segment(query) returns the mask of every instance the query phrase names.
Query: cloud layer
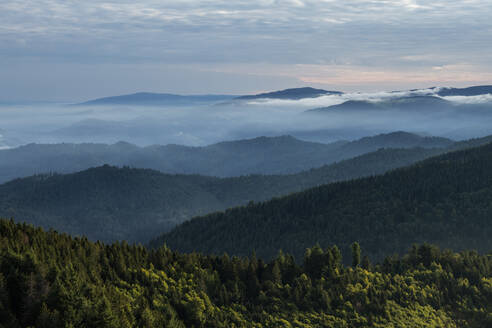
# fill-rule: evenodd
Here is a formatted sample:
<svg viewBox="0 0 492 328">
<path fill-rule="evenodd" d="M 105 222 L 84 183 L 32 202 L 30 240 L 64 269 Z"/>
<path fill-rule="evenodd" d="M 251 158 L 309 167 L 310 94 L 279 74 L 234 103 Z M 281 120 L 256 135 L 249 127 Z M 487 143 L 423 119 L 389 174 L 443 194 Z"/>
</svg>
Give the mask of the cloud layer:
<svg viewBox="0 0 492 328">
<path fill-rule="evenodd" d="M 391 91 L 369 92 L 358 92 L 329 95 L 322 96 L 314 98 L 305 98 L 297 100 L 281 99 L 261 99 L 249 101 L 247 105 L 258 106 L 289 107 L 302 108 L 316 108 L 332 106 L 343 103 L 347 101 L 356 101 L 379 102 L 402 97 L 417 96 L 432 96 L 441 98 L 457 105 L 464 104 L 492 104 L 492 94 L 485 94 L 474 96 L 439 96 L 438 93 L 442 88 L 437 87 L 435 88 L 420 89 L 405 91 Z"/>
<path fill-rule="evenodd" d="M 56 88 L 55 98 L 76 96 L 84 81 L 77 82 L 77 77 L 87 72 L 94 78 L 93 89 L 86 85 L 89 94 L 96 96 L 97 91 L 114 92 L 156 86 L 164 91 L 183 92 L 197 92 L 201 83 L 204 92 L 221 91 L 225 92 L 256 91 L 296 84 L 328 85 L 338 89 L 354 89 L 363 86 L 388 89 L 391 85 L 422 86 L 426 83 L 462 85 L 492 81 L 491 61 L 492 5 L 489 1 L 469 0 L 439 0 L 430 2 L 417 0 L 286 0 L 226 1 L 222 0 L 134 1 L 7 0 L 0 3 L 0 68 L 3 73 L 0 79 L 0 98 L 5 98 L 13 93 L 20 95 L 41 88 L 43 93 Z M 118 68 L 132 72 L 133 80 L 122 82 L 120 77 L 110 78 Z M 198 79 L 196 85 L 173 84 L 179 76 Z M 146 76 L 155 71 L 160 72 L 160 78 Z M 47 72 L 52 72 L 54 81 L 50 82 Z M 269 82 L 257 84 L 261 77 Z M 237 87 L 231 88 L 231 79 Z M 29 90 L 19 90 L 25 85 Z"/>
</svg>

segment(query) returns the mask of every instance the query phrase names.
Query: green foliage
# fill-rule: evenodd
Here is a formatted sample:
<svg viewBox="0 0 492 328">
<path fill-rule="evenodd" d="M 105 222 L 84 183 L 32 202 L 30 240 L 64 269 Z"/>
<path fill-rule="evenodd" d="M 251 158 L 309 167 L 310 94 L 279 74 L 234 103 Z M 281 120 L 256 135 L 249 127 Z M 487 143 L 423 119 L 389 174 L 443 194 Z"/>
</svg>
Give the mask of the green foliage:
<svg viewBox="0 0 492 328">
<path fill-rule="evenodd" d="M 457 253 L 442 251 L 431 245 L 414 246 L 404 257 L 391 256 L 380 265 L 343 267 L 340 251 L 336 246 L 323 249 L 318 245 L 306 250 L 302 266 L 297 265 L 291 255 L 280 252 L 275 259 L 266 263 L 254 255 L 249 258 L 176 253 L 165 247 L 149 250 L 139 246 L 120 243 L 109 245 L 91 242 L 84 238 L 73 238 L 67 235 L 5 220 L 0 220 L 0 327 L 223 327 L 487 327 L 491 325 L 492 301 L 492 255 L 484 256 L 472 251 Z"/>
</svg>

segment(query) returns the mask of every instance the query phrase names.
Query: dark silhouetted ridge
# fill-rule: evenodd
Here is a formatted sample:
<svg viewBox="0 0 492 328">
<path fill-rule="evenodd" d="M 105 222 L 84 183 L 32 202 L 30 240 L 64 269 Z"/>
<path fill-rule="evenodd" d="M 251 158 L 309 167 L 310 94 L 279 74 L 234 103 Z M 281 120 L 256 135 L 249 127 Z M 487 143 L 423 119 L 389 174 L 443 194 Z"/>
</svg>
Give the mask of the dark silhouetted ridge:
<svg viewBox="0 0 492 328">
<path fill-rule="evenodd" d="M 314 98 L 325 95 L 337 95 L 342 94 L 342 92 L 336 91 L 329 91 L 321 89 L 317 89 L 309 87 L 305 87 L 301 88 L 296 88 L 288 89 L 277 91 L 252 95 L 248 95 L 234 98 L 240 100 L 267 99 L 287 99 L 294 100 L 306 98 Z"/>
</svg>

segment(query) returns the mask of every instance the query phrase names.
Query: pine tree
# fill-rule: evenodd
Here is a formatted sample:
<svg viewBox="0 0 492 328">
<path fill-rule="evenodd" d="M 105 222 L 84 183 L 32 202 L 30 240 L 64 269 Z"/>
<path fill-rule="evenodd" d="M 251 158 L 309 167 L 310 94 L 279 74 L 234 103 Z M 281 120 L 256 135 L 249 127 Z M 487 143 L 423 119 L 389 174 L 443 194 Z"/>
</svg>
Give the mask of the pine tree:
<svg viewBox="0 0 492 328">
<path fill-rule="evenodd" d="M 369 258 L 367 255 L 365 255 L 362 260 L 361 267 L 367 270 L 369 270 L 371 266 L 371 264 Z"/>
<path fill-rule="evenodd" d="M 279 284 L 282 283 L 282 276 L 279 264 L 278 265 L 278 261 L 274 261 L 271 274 L 272 280 L 275 284 Z"/>
<path fill-rule="evenodd" d="M 352 265 L 354 268 L 358 266 L 359 266 L 361 258 L 361 251 L 360 246 L 358 242 L 354 242 L 351 246 L 352 252 Z"/>
</svg>

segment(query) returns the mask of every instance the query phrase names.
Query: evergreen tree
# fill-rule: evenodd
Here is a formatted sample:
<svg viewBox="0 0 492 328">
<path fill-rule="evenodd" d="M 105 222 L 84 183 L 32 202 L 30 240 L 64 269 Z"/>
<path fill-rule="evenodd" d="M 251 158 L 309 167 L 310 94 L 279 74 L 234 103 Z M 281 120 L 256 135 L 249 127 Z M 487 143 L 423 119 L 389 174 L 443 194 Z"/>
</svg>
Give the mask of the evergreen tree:
<svg viewBox="0 0 492 328">
<path fill-rule="evenodd" d="M 359 266 L 361 258 L 361 251 L 360 246 L 358 242 L 354 242 L 351 246 L 352 252 L 352 266 L 355 267 Z"/>
</svg>

